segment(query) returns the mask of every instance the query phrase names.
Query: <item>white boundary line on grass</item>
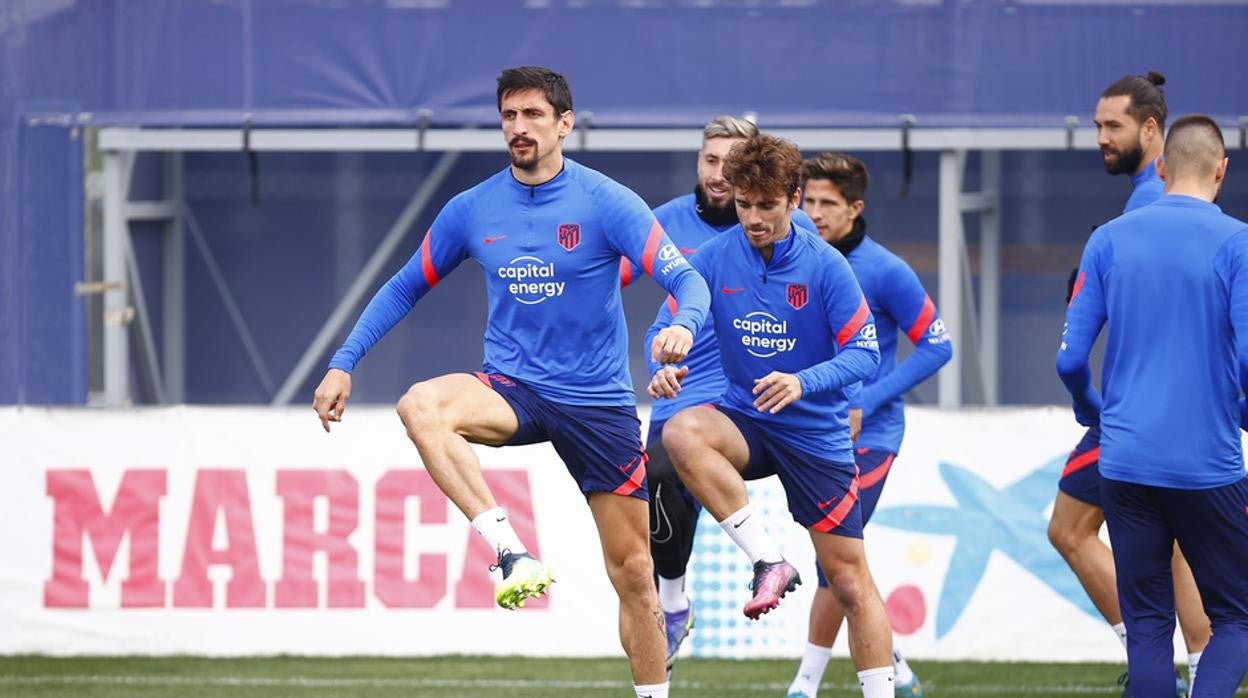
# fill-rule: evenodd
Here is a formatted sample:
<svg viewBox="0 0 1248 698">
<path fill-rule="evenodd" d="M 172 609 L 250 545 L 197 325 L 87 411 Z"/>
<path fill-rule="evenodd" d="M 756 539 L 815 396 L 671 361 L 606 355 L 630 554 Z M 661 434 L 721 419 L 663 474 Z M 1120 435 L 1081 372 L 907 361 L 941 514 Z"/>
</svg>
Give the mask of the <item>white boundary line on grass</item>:
<svg viewBox="0 0 1248 698">
<path fill-rule="evenodd" d="M 331 688 L 337 687 L 458 688 L 498 688 L 513 687 L 581 691 L 590 690 L 617 691 L 631 687 L 631 683 L 615 680 L 584 681 L 564 680 L 503 679 L 376 678 L 250 677 L 208 676 L 198 677 L 176 676 L 103 675 L 7 675 L 0 675 L 0 685 L 108 685 L 169 686 L 205 685 L 243 687 Z M 934 693 L 991 695 L 1048 694 L 1087 695 L 1112 694 L 1121 689 L 1108 686 L 1025 686 L 932 684 L 927 687 Z M 728 688 L 775 692 L 786 689 L 787 683 L 755 683 L 726 685 L 678 681 L 673 682 L 673 688 L 696 689 L 721 689 Z M 825 684 L 822 689 L 857 690 L 857 684 Z M 1240 689 L 1235 695 L 1248 695 L 1248 690 Z"/>
</svg>

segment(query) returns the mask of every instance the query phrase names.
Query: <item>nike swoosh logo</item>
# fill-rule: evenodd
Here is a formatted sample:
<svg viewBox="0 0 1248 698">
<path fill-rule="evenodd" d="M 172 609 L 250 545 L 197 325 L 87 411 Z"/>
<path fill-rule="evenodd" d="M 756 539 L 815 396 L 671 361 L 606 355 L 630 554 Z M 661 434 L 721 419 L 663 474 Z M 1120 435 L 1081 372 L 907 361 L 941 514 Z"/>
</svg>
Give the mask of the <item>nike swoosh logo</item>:
<svg viewBox="0 0 1248 698">
<path fill-rule="evenodd" d="M 507 520 L 505 516 L 504 517 L 500 517 L 496 518 L 496 522 L 503 522 Z"/>
<path fill-rule="evenodd" d="M 746 517 L 739 522 L 738 522 L 733 525 L 734 529 L 738 528 L 746 522 L 753 515 L 747 515 L 747 517 Z"/>
<path fill-rule="evenodd" d="M 830 506 L 837 501 L 838 497 L 834 497 L 824 502 L 818 503 L 818 507 L 822 509 Z"/>
<path fill-rule="evenodd" d="M 729 295 L 741 292 L 745 290 L 744 288 L 730 288 L 726 286 L 722 286 L 721 291 L 725 294 Z"/>
<path fill-rule="evenodd" d="M 681 247 L 679 249 L 682 254 L 686 255 L 690 255 L 696 252 L 696 248 L 689 248 Z"/>
<path fill-rule="evenodd" d="M 499 236 L 487 236 L 483 238 L 485 244 L 491 244 L 507 237 L 507 235 L 501 235 Z"/>
</svg>

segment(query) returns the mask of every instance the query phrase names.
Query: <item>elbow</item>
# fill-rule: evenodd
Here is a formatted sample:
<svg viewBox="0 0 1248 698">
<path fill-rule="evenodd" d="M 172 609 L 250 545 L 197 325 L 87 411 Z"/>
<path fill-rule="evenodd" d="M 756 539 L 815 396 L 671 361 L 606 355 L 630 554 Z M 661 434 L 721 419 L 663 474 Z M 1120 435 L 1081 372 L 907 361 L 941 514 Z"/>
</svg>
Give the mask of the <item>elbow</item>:
<svg viewBox="0 0 1248 698">
<path fill-rule="evenodd" d="M 1063 349 L 1058 352 L 1056 358 L 1056 372 L 1064 379 L 1069 378 L 1079 374 L 1086 362 L 1067 349 Z"/>
<path fill-rule="evenodd" d="M 935 350 L 936 359 L 937 363 L 937 367 L 943 366 L 949 362 L 953 356 L 952 342 L 943 342 L 943 343 L 932 345 Z"/>
</svg>

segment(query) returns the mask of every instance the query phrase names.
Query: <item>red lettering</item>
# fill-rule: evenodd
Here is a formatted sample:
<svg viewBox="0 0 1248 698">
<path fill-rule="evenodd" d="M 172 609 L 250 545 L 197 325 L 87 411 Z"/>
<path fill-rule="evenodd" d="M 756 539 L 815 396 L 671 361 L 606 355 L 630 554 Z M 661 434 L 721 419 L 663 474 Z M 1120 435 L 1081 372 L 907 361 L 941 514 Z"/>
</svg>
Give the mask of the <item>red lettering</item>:
<svg viewBox="0 0 1248 698">
<path fill-rule="evenodd" d="M 421 553 L 418 557 L 419 573 L 416 579 L 407 579 L 404 575 L 404 562 L 406 547 L 405 502 L 408 497 L 415 497 L 419 504 L 419 521 L 423 524 L 446 524 L 448 501 L 425 470 L 397 470 L 386 473 L 376 484 L 375 553 L 374 593 L 385 606 L 399 608 L 430 608 L 444 597 L 447 591 L 447 555 L 440 553 Z"/>
<path fill-rule="evenodd" d="M 328 606 L 332 608 L 363 608 L 365 586 L 358 573 L 358 553 L 347 538 L 358 526 L 358 483 L 348 472 L 341 470 L 282 470 L 277 473 L 277 493 L 284 499 L 283 576 L 275 585 L 275 605 L 279 608 L 308 608 L 317 606 L 319 586 L 313 575 L 313 557 L 319 550 L 328 556 Z M 328 530 L 321 532 L 314 530 L 313 503 L 316 498 L 328 499 Z"/>
<path fill-rule="evenodd" d="M 534 557 L 540 558 L 540 553 L 527 472 L 520 470 L 484 470 L 483 474 L 499 505 L 505 509 L 516 533 Z M 495 606 L 493 581 L 489 573 L 489 567 L 497 562 L 497 555 L 470 526 L 462 576 L 456 586 L 456 608 L 489 608 Z M 549 604 L 548 596 L 526 601 L 524 609 L 547 608 Z"/>
<path fill-rule="evenodd" d="M 201 469 L 197 473 L 180 574 L 173 587 L 173 607 L 206 608 L 213 606 L 213 586 L 208 574 L 209 565 L 226 565 L 231 568 L 232 576 L 226 588 L 226 606 L 234 608 L 256 608 L 265 606 L 266 598 L 265 584 L 260 576 L 256 542 L 245 471 L 240 469 Z M 212 547 L 215 525 L 219 514 L 223 516 L 227 543 L 223 550 Z"/>
<path fill-rule="evenodd" d="M 121 584 L 121 607 L 159 607 L 165 604 L 165 584 L 159 577 L 159 501 L 166 493 L 166 472 L 162 470 L 128 470 L 124 474 L 112 507 L 106 514 L 100 502 L 91 472 L 84 469 L 50 470 L 46 474 L 46 494 L 54 500 L 53 554 L 52 577 L 44 585 L 44 607 L 87 608 L 89 599 L 88 585 L 83 575 L 83 533 L 89 537 L 103 577 L 108 578 L 123 537 L 129 535 L 129 575 Z"/>
</svg>

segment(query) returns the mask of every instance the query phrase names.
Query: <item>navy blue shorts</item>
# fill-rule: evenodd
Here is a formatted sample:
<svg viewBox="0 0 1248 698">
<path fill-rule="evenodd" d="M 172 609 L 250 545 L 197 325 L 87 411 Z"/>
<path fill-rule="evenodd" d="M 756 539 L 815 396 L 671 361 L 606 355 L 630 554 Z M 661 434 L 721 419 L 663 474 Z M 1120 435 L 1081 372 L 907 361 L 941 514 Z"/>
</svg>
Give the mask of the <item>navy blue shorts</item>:
<svg viewBox="0 0 1248 698">
<path fill-rule="evenodd" d="M 1159 606 L 1172 617 L 1174 601 L 1170 567 L 1172 542 L 1176 540 L 1192 570 L 1206 610 L 1216 630 L 1218 621 L 1232 619 L 1241 624 L 1248 623 L 1248 534 L 1248 477 L 1227 486 L 1210 489 L 1190 490 L 1139 485 L 1105 478 L 1101 488 L 1117 572 L 1121 607 L 1124 617 L 1138 617 Z"/>
<path fill-rule="evenodd" d="M 514 378 L 502 374 L 475 372 L 477 378 L 494 390 L 511 406 L 519 421 L 519 431 L 503 445 L 522 445 L 549 441 L 584 493 L 607 492 L 649 500 L 646 478 L 646 456 L 640 440 L 640 423 L 634 406 L 583 406 L 555 403 L 540 396 Z"/>
<path fill-rule="evenodd" d="M 1090 427 L 1068 458 L 1059 481 L 1059 490 L 1071 497 L 1084 503 L 1100 508 L 1102 507 L 1099 465 L 1099 448 L 1101 432 L 1099 426 Z"/>
<path fill-rule="evenodd" d="M 868 523 L 877 505 L 896 454 L 888 451 L 865 448 L 857 448 L 855 452 L 855 461 L 859 471 L 859 500 L 863 525 Z M 828 585 L 821 566 L 816 565 L 818 585 L 826 588 Z"/>
<path fill-rule="evenodd" d="M 750 455 L 743 477 L 747 480 L 759 479 L 773 475 L 778 476 L 785 490 L 790 511 L 795 521 L 807 528 L 852 538 L 862 538 L 863 524 L 859 502 L 859 478 L 855 464 L 830 461 L 796 449 L 771 436 L 766 429 L 745 413 L 717 404 L 716 408 L 731 420 L 747 442 Z"/>
</svg>

